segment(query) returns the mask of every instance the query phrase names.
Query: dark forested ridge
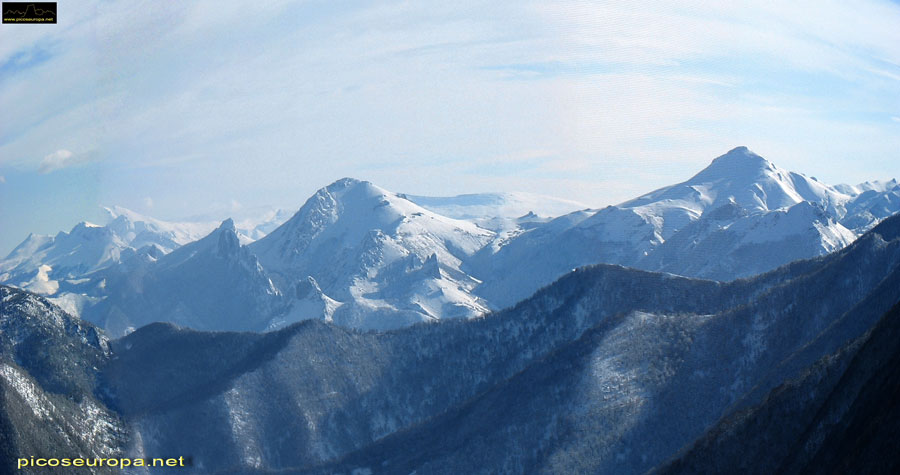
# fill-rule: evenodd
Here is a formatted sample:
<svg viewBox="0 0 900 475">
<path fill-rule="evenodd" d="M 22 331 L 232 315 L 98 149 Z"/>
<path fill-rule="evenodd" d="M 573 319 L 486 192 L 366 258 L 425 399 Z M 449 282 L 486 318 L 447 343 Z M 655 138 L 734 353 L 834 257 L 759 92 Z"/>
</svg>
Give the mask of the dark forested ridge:
<svg viewBox="0 0 900 475">
<path fill-rule="evenodd" d="M 900 458 L 895 454 L 900 441 L 900 402 L 900 306 L 894 306 L 872 330 L 835 353 L 825 356 L 798 378 L 788 381 L 771 392 L 762 404 L 725 417 L 683 453 L 658 469 L 656 473 L 790 473 L 876 473 L 891 474 L 900 472 Z"/>
<path fill-rule="evenodd" d="M 0 286 L 0 458 L 3 462 L 0 473 L 14 473 L 18 457 L 107 457 L 120 452 L 125 441 L 125 431 L 121 418 L 102 403 L 95 394 L 99 390 L 98 373 L 110 359 L 108 340 L 96 327 L 67 314 L 41 297 L 9 287 Z M 45 468 L 40 473 L 67 473 L 61 469 Z"/>
</svg>

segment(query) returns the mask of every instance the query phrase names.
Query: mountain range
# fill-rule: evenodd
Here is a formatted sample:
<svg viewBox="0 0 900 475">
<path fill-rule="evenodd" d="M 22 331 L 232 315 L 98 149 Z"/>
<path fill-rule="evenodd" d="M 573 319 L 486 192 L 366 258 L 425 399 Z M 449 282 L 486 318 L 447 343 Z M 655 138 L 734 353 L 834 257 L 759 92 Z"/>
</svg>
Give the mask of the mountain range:
<svg viewBox="0 0 900 475">
<path fill-rule="evenodd" d="M 316 192 L 295 214 L 271 213 L 237 227 L 230 219 L 218 225 L 207 222 L 173 223 L 148 218 L 121 208 L 108 209 L 112 219 L 105 227 L 82 223 L 54 237 L 31 235 L 0 263 L 0 281 L 45 295 L 70 312 L 98 324 L 116 337 L 155 321 L 165 321 L 201 330 L 276 330 L 297 321 L 314 318 L 352 328 L 384 330 L 450 318 L 476 318 L 517 303 L 576 267 L 602 263 L 721 281 L 755 276 L 796 260 L 825 255 L 844 248 L 883 219 L 900 210 L 900 186 L 896 181 L 830 186 L 802 174 L 788 172 L 741 146 L 723 155 L 688 180 L 603 209 L 590 209 L 579 203 L 524 193 L 491 193 L 450 197 L 424 197 L 391 192 L 365 181 L 344 178 Z"/>
<path fill-rule="evenodd" d="M 513 306 L 473 320 L 449 319 L 387 331 L 361 331 L 318 320 L 301 321 L 267 333 L 197 331 L 162 322 L 146 325 L 121 338 L 108 340 L 101 329 L 67 314 L 41 296 L 11 287 L 0 286 L 0 324 L 2 329 L 0 431 L 5 454 L 121 454 L 135 458 L 165 454 L 189 456 L 189 473 L 615 473 L 732 471 L 770 473 L 773 466 L 815 472 L 833 461 L 888 474 L 893 458 L 877 450 L 890 447 L 897 427 L 893 409 L 897 306 L 900 301 L 900 217 L 890 217 L 841 250 L 825 256 L 794 262 L 752 278 L 718 282 L 604 264 L 579 268 Z M 210 255 L 236 243 L 208 244 Z"/>
</svg>

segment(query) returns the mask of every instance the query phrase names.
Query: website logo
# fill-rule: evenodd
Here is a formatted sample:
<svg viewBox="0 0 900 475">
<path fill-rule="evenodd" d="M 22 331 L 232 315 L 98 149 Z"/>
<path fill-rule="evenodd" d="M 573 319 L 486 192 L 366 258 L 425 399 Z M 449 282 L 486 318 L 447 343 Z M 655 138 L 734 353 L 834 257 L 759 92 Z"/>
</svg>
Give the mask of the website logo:
<svg viewBox="0 0 900 475">
<path fill-rule="evenodd" d="M 44 23 L 57 24 L 57 19 L 56 15 L 57 9 L 57 2 L 2 2 L 2 23 Z"/>
</svg>

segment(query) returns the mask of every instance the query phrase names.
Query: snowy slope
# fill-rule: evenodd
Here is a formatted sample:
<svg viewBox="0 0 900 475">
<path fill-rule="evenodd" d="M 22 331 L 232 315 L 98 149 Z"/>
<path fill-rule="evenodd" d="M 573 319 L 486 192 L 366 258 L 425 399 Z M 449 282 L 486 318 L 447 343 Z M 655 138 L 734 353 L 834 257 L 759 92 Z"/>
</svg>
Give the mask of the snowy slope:
<svg viewBox="0 0 900 475">
<path fill-rule="evenodd" d="M 328 297 L 343 303 L 333 316 L 335 321 L 352 327 L 371 328 L 390 328 L 421 321 L 452 317 L 470 317 L 480 315 L 487 309 L 486 304 L 468 292 L 479 283 L 461 270 L 462 261 L 476 252 L 493 239 L 494 233 L 468 222 L 442 216 L 427 210 L 401 196 L 366 182 L 347 178 L 318 190 L 289 221 L 250 247 L 279 288 L 288 288 L 312 276 Z"/>
<path fill-rule="evenodd" d="M 638 263 L 636 267 L 657 270 L 682 275 L 698 276 L 725 281 L 765 272 L 795 260 L 800 256 L 809 257 L 827 254 L 845 247 L 856 239 L 856 235 L 830 217 L 819 203 L 804 201 L 787 208 L 781 208 L 765 213 L 751 213 L 733 203 L 710 211 L 677 232 L 651 254 Z"/>
</svg>

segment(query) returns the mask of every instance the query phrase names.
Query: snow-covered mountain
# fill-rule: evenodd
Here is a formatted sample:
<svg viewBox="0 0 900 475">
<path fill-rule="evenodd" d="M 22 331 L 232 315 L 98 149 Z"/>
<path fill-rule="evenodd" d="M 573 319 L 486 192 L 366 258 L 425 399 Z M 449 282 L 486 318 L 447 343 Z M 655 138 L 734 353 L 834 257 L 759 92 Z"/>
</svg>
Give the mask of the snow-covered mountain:
<svg viewBox="0 0 900 475">
<path fill-rule="evenodd" d="M 348 326 L 364 328 L 392 328 L 422 321 L 456 317 L 470 317 L 483 314 L 488 308 L 484 301 L 472 295 L 471 290 L 480 283 L 461 270 L 462 262 L 490 242 L 496 234 L 466 221 L 449 218 L 427 210 L 400 195 L 385 190 L 370 183 L 347 178 L 338 181 L 316 192 L 291 219 L 270 234 L 249 246 L 278 287 L 285 289 L 300 285 L 305 287 L 312 277 L 316 289 L 340 304 L 332 316 L 335 321 Z"/>
<path fill-rule="evenodd" d="M 55 295 L 61 288 L 64 292 L 68 284 L 76 284 L 88 274 L 120 262 L 123 257 L 144 246 L 155 246 L 165 253 L 202 237 L 215 228 L 202 223 L 171 223 L 150 218 L 120 207 L 105 208 L 110 218 L 109 224 L 102 226 L 86 222 L 77 223 L 69 233 L 61 232 L 54 236 L 30 235 L 5 258 L 0 263 L 0 282 L 15 285 L 45 295 Z"/>
<path fill-rule="evenodd" d="M 837 188 L 826 185 L 804 175 L 784 170 L 744 147 L 738 147 L 717 158 L 706 168 L 686 181 L 592 213 L 576 212 L 514 237 L 502 246 L 482 252 L 468 264 L 476 277 L 485 282 L 475 292 L 499 307 L 513 304 L 574 267 L 602 262 L 696 277 L 729 280 L 765 272 L 792 261 L 826 254 L 842 248 L 882 219 L 900 210 L 900 188 L 892 182 Z"/>
<path fill-rule="evenodd" d="M 0 283 L 14 285 L 42 295 L 52 296 L 68 310 L 77 314 L 84 301 L 81 294 L 72 294 L 71 289 L 83 283 L 90 274 L 120 263 L 142 248 L 151 246 L 166 254 L 186 244 L 199 240 L 217 228 L 218 222 L 197 220 L 173 222 L 156 219 L 119 206 L 104 207 L 109 219 L 105 226 L 81 221 L 68 232 L 60 232 L 56 236 L 30 235 L 5 258 L 0 261 Z M 256 218 L 244 219 L 236 229 L 240 241 L 245 244 L 258 239 L 285 221 L 289 216 L 282 210 L 269 210 Z"/>
<path fill-rule="evenodd" d="M 110 217 L 110 221 L 106 226 L 123 239 L 130 247 L 137 249 L 151 244 L 160 248 L 165 254 L 181 246 L 199 239 L 206 235 L 216 228 L 218 223 L 214 221 L 183 221 L 175 222 L 156 219 L 119 206 L 103 208 Z"/>
<path fill-rule="evenodd" d="M 199 329 L 222 330 L 264 330 L 272 316 L 284 312 L 284 299 L 246 246 L 241 245 L 233 221 L 228 219 L 207 236 L 164 255 L 140 252 L 122 263 L 92 275 L 88 285 L 95 286 L 94 294 L 102 299 L 97 303 L 82 310 L 82 317 L 101 325 L 111 334 L 118 336 L 152 322 L 164 320 Z"/>
<path fill-rule="evenodd" d="M 208 236 L 165 254 L 156 247 L 140 249 L 117 264 L 91 274 L 64 296 L 57 297 L 57 303 L 104 327 L 113 335 L 119 336 L 153 321 L 167 321 L 197 329 L 262 331 L 276 329 L 301 320 L 318 319 L 350 327 L 386 329 L 445 318 L 469 318 L 483 315 L 488 309 L 487 303 L 471 292 L 480 283 L 461 270 L 461 263 L 491 241 L 496 234 L 470 222 L 437 215 L 396 194 L 366 182 L 344 178 L 316 192 L 291 219 L 265 237 L 249 245 L 242 245 L 233 222 L 229 219 Z M 89 302 L 72 294 L 91 296 Z"/>
<path fill-rule="evenodd" d="M 75 279 L 85 274 L 119 261 L 121 251 L 129 246 L 124 238 L 116 234 L 112 229 L 81 221 L 69 233 L 61 232 L 54 236 L 31 235 L 11 252 L 9 256 L 0 263 L 0 281 L 14 284 L 33 291 L 52 295 L 59 287 L 59 279 Z"/>
<path fill-rule="evenodd" d="M 804 201 L 828 203 L 830 211 L 849 200 L 849 196 L 804 175 L 784 170 L 742 146 L 714 159 L 710 165 L 685 182 L 665 187 L 619 205 L 623 208 L 664 209 L 680 209 L 692 216 L 698 216 L 708 209 L 713 209 L 732 202 L 749 211 L 767 211 L 788 207 Z"/>
</svg>

